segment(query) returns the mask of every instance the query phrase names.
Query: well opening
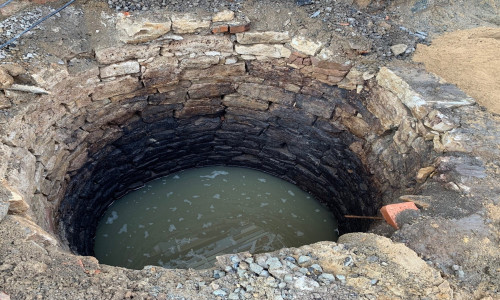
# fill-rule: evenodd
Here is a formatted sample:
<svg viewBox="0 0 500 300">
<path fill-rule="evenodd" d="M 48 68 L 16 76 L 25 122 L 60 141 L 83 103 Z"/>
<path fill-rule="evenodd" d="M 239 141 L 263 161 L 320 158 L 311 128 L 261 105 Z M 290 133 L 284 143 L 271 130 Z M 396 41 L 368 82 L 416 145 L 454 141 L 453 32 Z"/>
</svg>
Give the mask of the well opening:
<svg viewBox="0 0 500 300">
<path fill-rule="evenodd" d="M 232 102 L 237 89 L 241 90 L 253 84 L 235 82 L 230 79 L 225 82 L 210 83 L 208 87 L 210 98 L 192 99 L 196 94 L 178 92 L 188 87 L 186 83 L 167 93 L 158 93 L 135 97 L 121 101 L 121 107 L 128 107 L 127 113 L 111 122 L 110 130 L 117 132 L 119 137 L 107 143 L 87 145 L 88 156 L 80 168 L 69 173 L 71 178 L 58 211 L 58 226 L 61 238 L 66 241 L 74 252 L 83 255 L 92 255 L 96 227 L 101 216 L 112 201 L 151 180 L 178 171 L 197 167 L 219 165 L 251 168 L 263 171 L 291 182 L 311 194 L 330 209 L 339 221 L 339 233 L 368 230 L 369 222 L 345 219 L 344 214 L 375 215 L 379 203 L 375 197 L 375 189 L 361 161 L 348 147 L 357 138 L 320 117 L 309 114 L 300 108 L 295 93 L 282 90 L 279 100 L 288 99 L 290 106 L 262 100 L 255 106 Z M 324 107 L 332 107 L 348 99 L 348 91 L 325 86 L 329 91 L 330 100 L 323 98 Z M 197 104 L 190 107 L 170 103 L 180 100 Z M 103 108 L 110 114 L 115 107 L 112 102 Z M 168 95 L 181 95 L 182 99 L 171 100 Z"/>
</svg>

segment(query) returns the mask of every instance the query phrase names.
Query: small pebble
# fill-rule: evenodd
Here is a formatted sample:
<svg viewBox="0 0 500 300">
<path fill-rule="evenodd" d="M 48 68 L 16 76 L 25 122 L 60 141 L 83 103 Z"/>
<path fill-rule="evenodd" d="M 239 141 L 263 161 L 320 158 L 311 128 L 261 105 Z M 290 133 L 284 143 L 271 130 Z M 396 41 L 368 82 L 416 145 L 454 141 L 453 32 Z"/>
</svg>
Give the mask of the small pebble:
<svg viewBox="0 0 500 300">
<path fill-rule="evenodd" d="M 306 256 L 300 256 L 298 260 L 298 262 L 300 265 L 304 264 L 312 259 L 310 258 L 312 257 Z"/>
<path fill-rule="evenodd" d="M 349 256 L 345 258 L 344 262 L 344 266 L 349 266 L 353 263 L 353 259 Z"/>
<path fill-rule="evenodd" d="M 317 278 L 320 280 L 325 283 L 329 283 L 335 281 L 335 276 L 334 278 L 333 274 L 328 273 L 324 273 L 322 274 Z"/>
<path fill-rule="evenodd" d="M 320 265 L 316 264 L 314 264 L 310 266 L 310 269 L 312 269 L 312 273 L 313 272 L 317 274 L 322 273 L 323 271 Z"/>
<path fill-rule="evenodd" d="M 220 289 L 216 290 L 212 293 L 216 296 L 220 296 L 223 297 L 227 295 L 227 294 L 224 290 Z"/>
<path fill-rule="evenodd" d="M 255 263 L 250 263 L 250 270 L 255 273 L 258 274 L 260 274 L 263 270 L 263 268 L 259 265 Z"/>
<path fill-rule="evenodd" d="M 233 293 L 235 292 L 231 293 L 230 293 L 228 297 L 228 299 L 233 300 L 238 300 L 239 298 L 239 297 L 238 293 Z"/>
</svg>

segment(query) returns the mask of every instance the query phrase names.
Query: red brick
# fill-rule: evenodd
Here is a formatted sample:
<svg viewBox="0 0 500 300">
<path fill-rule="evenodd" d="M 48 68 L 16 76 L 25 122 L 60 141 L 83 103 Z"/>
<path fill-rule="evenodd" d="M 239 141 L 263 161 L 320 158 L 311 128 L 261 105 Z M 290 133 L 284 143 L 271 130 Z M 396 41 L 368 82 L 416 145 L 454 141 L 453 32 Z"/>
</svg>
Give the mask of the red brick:
<svg viewBox="0 0 500 300">
<path fill-rule="evenodd" d="M 212 32 L 213 34 L 220 33 L 224 33 L 229 31 L 229 26 L 227 25 L 223 25 L 219 26 L 212 28 Z"/>
<path fill-rule="evenodd" d="M 248 24 L 238 25 L 231 25 L 230 28 L 230 33 L 238 33 L 245 32 L 250 30 L 250 23 L 246 23 Z"/>
<path fill-rule="evenodd" d="M 381 208 L 381 212 L 383 216 L 387 223 L 396 229 L 400 229 L 399 228 L 396 222 L 397 216 L 402 212 L 409 209 L 414 210 L 419 210 L 413 202 L 404 202 L 406 203 L 401 203 L 386 205 Z"/>
</svg>

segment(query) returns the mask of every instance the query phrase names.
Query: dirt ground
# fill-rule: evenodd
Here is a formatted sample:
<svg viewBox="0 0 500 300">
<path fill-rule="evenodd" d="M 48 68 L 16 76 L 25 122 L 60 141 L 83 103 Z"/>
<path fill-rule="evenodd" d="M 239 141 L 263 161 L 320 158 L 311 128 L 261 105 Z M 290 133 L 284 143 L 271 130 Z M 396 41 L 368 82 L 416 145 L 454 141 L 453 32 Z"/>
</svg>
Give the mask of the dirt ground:
<svg viewBox="0 0 500 300">
<path fill-rule="evenodd" d="M 500 61 L 499 56 L 500 50 L 500 28 L 476 28 L 474 29 L 457 31 L 444 34 L 434 39 L 430 46 L 419 44 L 416 52 L 413 58 L 414 61 L 423 63 L 428 71 L 435 73 L 449 82 L 455 84 L 476 100 L 481 105 L 485 107 L 490 111 L 495 113 L 500 114 L 500 82 L 498 75 L 500 72 Z"/>
</svg>

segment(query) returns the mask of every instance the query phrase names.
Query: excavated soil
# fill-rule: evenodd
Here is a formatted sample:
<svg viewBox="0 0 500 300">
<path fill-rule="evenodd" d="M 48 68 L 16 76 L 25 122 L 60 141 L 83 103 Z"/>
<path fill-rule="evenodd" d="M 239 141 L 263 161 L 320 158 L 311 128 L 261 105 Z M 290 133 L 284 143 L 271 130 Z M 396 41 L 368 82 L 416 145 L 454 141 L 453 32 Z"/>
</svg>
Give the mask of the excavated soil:
<svg viewBox="0 0 500 300">
<path fill-rule="evenodd" d="M 492 112 L 500 114 L 500 82 L 498 75 L 500 72 L 500 61 L 498 58 L 500 46 L 500 28 L 474 28 L 476 29 L 463 30 L 447 33 L 435 38 L 429 46 L 421 44 L 418 45 L 417 50 L 413 58 L 414 61 L 423 63 L 428 71 L 435 73 L 447 81 L 456 85 L 479 102 L 479 104 L 485 107 Z"/>
</svg>

